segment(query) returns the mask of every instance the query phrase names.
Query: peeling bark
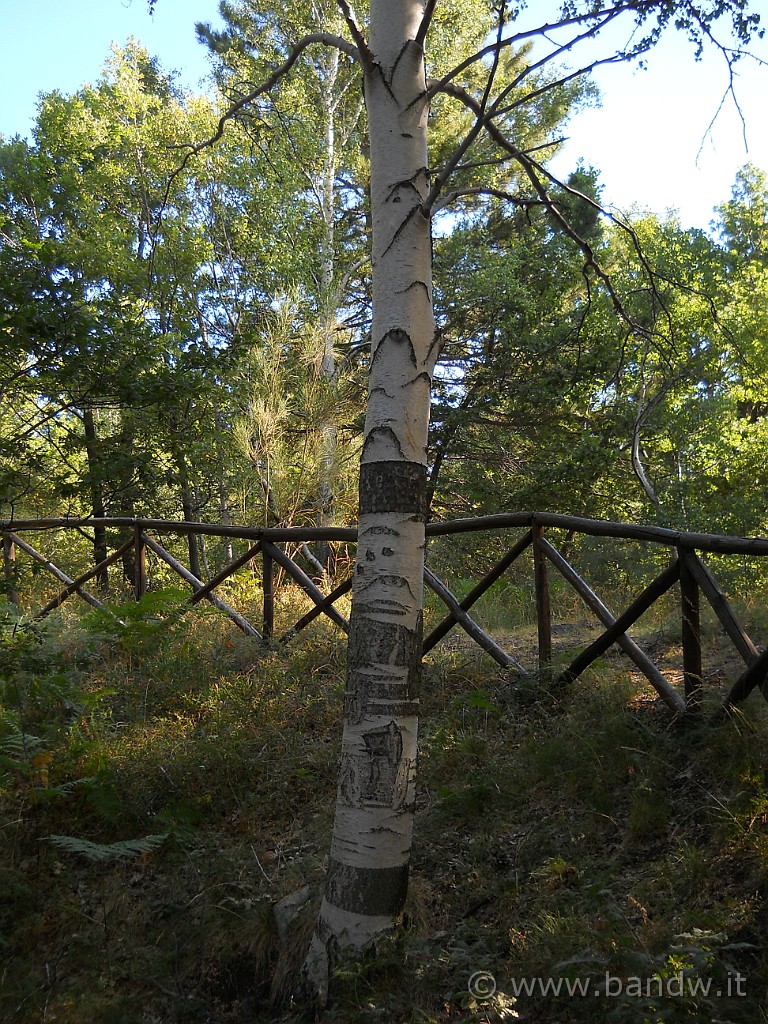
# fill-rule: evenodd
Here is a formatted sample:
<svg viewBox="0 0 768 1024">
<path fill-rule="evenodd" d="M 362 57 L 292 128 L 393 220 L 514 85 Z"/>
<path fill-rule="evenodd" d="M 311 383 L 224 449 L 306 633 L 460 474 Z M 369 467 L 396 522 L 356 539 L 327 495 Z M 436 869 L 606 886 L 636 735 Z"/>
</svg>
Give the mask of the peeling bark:
<svg viewBox="0 0 768 1024">
<path fill-rule="evenodd" d="M 373 4 L 365 81 L 371 156 L 373 299 L 372 354 L 360 481 L 359 533 L 350 625 L 342 754 L 327 886 L 304 975 L 319 1001 L 325 998 L 330 961 L 338 948 L 360 949 L 393 924 L 404 906 L 413 826 L 422 634 L 422 615 L 427 481 L 426 452 L 431 380 L 437 351 L 433 313 L 430 221 L 422 210 L 428 191 L 424 54 L 416 37 L 424 12 L 423 0 Z"/>
</svg>

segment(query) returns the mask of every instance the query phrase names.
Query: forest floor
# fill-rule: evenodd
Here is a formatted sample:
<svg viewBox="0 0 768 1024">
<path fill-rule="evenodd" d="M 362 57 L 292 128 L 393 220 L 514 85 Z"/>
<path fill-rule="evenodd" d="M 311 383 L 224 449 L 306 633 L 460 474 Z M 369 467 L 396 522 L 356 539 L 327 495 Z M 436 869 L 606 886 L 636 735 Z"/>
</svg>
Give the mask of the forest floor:
<svg viewBox="0 0 768 1024">
<path fill-rule="evenodd" d="M 332 818 L 343 687 L 344 644 L 321 623 L 282 652 L 267 652 L 233 632 L 232 623 L 199 609 L 180 618 L 171 615 L 177 596 L 149 595 L 139 608 L 121 608 L 127 628 L 64 607 L 35 633 L 4 626 L 0 656 L 0 1020 L 9 1024 L 194 1024 L 304 1020 L 289 998 L 320 898 Z M 706 698 L 699 721 L 683 728 L 622 655 L 611 652 L 566 692 L 555 694 L 537 677 L 516 678 L 455 634 L 425 663 L 416 832 L 408 907 L 401 927 L 360 962 L 338 963 L 323 1022 L 568 1022 L 768 1021 L 768 707 L 758 693 L 726 718 L 713 715 L 741 667 L 713 627 L 707 626 Z M 659 622 L 642 638 L 672 682 L 679 683 L 679 640 Z M 535 661 L 536 631 L 526 624 L 497 631 L 497 638 L 526 665 Z M 556 627 L 556 661 L 589 642 L 593 628 L 579 619 Z"/>
</svg>

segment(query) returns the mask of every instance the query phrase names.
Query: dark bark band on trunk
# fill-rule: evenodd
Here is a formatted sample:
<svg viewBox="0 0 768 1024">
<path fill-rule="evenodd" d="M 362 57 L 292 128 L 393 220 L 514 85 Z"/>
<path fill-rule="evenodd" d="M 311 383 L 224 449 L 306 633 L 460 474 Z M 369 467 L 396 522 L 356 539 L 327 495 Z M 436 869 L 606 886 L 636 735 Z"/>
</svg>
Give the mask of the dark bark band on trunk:
<svg viewBox="0 0 768 1024">
<path fill-rule="evenodd" d="M 352 913 L 371 916 L 396 915 L 401 912 L 407 891 L 408 863 L 395 867 L 371 869 L 345 865 L 331 858 L 329 862 L 326 892 L 326 900 L 337 908 Z"/>
<path fill-rule="evenodd" d="M 361 466 L 359 497 L 361 515 L 389 512 L 410 513 L 422 520 L 426 520 L 427 467 L 417 463 L 396 461 L 369 462 Z"/>
</svg>

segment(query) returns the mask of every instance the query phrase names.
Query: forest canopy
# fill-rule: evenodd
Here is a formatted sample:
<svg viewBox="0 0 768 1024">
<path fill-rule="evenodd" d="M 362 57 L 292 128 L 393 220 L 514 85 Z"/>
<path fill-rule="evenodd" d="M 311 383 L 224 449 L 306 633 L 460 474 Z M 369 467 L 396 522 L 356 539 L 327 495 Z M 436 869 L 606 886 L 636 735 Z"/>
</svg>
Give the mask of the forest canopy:
<svg viewBox="0 0 768 1024">
<path fill-rule="evenodd" d="M 344 54 L 314 55 L 279 93 L 229 125 L 222 141 L 179 169 L 181 146 L 209 135 L 237 88 L 257 77 L 268 55 L 239 43 L 250 13 L 244 10 L 226 39 L 216 37 L 218 90 L 189 96 L 135 40 L 113 50 L 97 83 L 74 94 L 43 96 L 32 140 L 5 139 L 0 146 L 0 345 L 2 349 L 0 439 L 2 515 L 156 515 L 216 521 L 300 523 L 353 520 L 370 315 L 364 107 Z M 520 179 L 495 171 L 499 196 L 471 196 L 473 169 L 462 172 L 468 193 L 435 243 L 436 311 L 442 342 L 429 441 L 433 515 L 440 517 L 526 507 L 747 533 L 766 529 L 766 258 L 768 187 L 765 172 L 747 164 L 717 210 L 711 229 L 683 230 L 672 216 L 639 215 L 628 228 L 599 214 L 600 170 L 583 163 L 573 167 L 562 202 L 610 278 L 628 316 L 621 318 L 566 234 Z M 513 125 L 515 137 L 553 154 L 567 117 L 591 94 L 576 86 L 548 97 Z M 432 157 L 437 165 L 466 127 L 444 101 L 435 104 Z M 508 53 L 508 75 L 526 58 L 526 46 Z"/>
</svg>

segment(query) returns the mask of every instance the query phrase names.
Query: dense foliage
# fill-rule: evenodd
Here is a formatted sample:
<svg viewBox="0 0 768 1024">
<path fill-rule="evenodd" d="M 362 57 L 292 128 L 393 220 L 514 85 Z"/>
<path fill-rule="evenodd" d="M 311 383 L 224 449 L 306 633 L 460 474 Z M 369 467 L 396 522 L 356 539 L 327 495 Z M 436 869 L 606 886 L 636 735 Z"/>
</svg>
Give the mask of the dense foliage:
<svg viewBox="0 0 768 1024">
<path fill-rule="evenodd" d="M 214 521 L 295 522 L 354 519 L 353 471 L 362 415 L 364 355 L 368 326 L 365 165 L 361 104 L 339 55 L 332 66 L 312 60 L 288 89 L 227 130 L 219 145 L 182 164 L 186 143 L 210 134 L 224 98 L 185 95 L 136 42 L 114 51 L 99 82 L 68 98 L 55 92 L 43 98 L 33 140 L 11 139 L 0 146 L 2 412 L 0 418 L 3 514 L 148 514 Z M 443 356 L 434 400 L 431 469 L 434 516 L 534 507 L 724 531 L 755 532 L 765 530 L 766 332 L 768 185 L 763 171 L 745 166 L 709 233 L 642 213 L 629 225 L 599 215 L 599 172 L 579 165 L 560 194 L 561 208 L 595 255 L 592 266 L 525 183 L 494 170 L 498 195 L 472 198 L 472 169 L 461 172 L 466 195 L 436 241 L 436 277 Z M 228 35 L 209 39 L 220 55 L 220 87 L 226 93 L 259 75 L 263 43 L 241 37 L 253 14 L 243 4 Z M 574 105 L 590 98 L 571 89 L 519 116 L 513 133 L 535 149 L 552 140 Z M 434 162 L 465 127 L 438 104 Z M 325 135 L 305 131 L 314 118 L 326 127 Z M 525 50 L 510 55 L 509 75 Z"/>
</svg>

